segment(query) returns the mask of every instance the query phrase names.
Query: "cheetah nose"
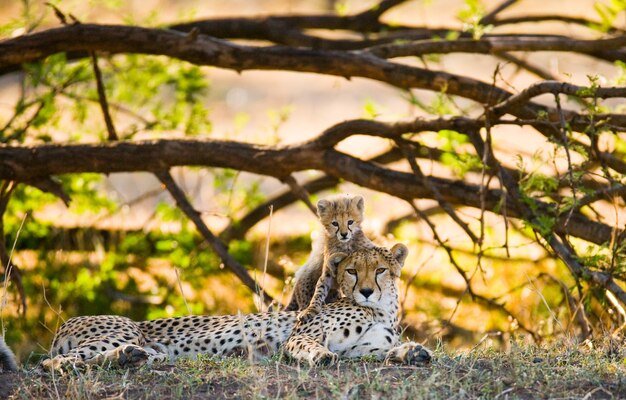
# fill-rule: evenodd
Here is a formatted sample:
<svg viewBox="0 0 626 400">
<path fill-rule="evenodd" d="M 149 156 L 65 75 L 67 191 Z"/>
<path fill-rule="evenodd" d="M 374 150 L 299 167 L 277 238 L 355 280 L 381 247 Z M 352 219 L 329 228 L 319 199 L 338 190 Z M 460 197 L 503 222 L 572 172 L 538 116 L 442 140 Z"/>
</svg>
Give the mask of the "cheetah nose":
<svg viewBox="0 0 626 400">
<path fill-rule="evenodd" d="M 346 238 L 348 236 L 348 232 L 344 233 L 340 233 L 340 235 L 343 237 L 341 238 Z"/>
<path fill-rule="evenodd" d="M 358 291 L 367 299 L 374 291 L 370 288 L 363 288 Z"/>
</svg>

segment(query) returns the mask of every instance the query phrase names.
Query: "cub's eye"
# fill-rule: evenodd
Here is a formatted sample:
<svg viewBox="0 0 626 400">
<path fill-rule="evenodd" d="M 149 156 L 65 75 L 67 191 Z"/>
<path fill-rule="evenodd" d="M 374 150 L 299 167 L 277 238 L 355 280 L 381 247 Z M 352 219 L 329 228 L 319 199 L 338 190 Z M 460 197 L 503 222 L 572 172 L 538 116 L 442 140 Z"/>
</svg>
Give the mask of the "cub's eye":
<svg viewBox="0 0 626 400">
<path fill-rule="evenodd" d="M 340 226 L 339 225 L 337 221 L 332 221 L 332 225 L 336 227 Z"/>
<path fill-rule="evenodd" d="M 379 268 L 376 270 L 376 274 L 378 275 L 383 273 L 388 269 L 384 268 Z"/>
<path fill-rule="evenodd" d="M 351 275 L 357 275 L 357 273 L 356 269 L 346 269 L 346 272 L 350 274 Z"/>
<path fill-rule="evenodd" d="M 351 225 L 355 222 L 352 220 L 348 220 L 347 224 L 348 222 L 348 225 Z"/>
</svg>

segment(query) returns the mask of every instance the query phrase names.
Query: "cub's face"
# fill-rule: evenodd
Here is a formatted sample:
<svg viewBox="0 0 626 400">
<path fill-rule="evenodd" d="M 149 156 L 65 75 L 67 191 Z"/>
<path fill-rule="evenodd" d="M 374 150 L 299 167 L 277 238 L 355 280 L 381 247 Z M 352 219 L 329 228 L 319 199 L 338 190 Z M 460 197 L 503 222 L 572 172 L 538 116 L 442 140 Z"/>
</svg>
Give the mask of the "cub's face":
<svg viewBox="0 0 626 400">
<path fill-rule="evenodd" d="M 347 242 L 351 240 L 354 234 L 360 230 L 363 218 L 364 202 L 363 198 L 360 196 L 351 197 L 343 196 L 338 198 L 320 200 L 317 204 L 317 209 L 318 215 L 328 237 L 335 237 L 342 242 Z"/>
<path fill-rule="evenodd" d="M 332 254 L 329 258 L 330 265 L 336 273 L 338 284 L 343 295 L 354 300 L 358 304 L 366 307 L 375 308 L 382 303 L 387 303 L 387 300 L 393 300 L 392 296 L 396 296 L 397 290 L 397 279 L 400 275 L 400 271 L 408 254 L 408 250 L 405 245 L 398 243 L 389 250 L 384 248 L 360 249 L 349 255 L 342 253 Z"/>
</svg>

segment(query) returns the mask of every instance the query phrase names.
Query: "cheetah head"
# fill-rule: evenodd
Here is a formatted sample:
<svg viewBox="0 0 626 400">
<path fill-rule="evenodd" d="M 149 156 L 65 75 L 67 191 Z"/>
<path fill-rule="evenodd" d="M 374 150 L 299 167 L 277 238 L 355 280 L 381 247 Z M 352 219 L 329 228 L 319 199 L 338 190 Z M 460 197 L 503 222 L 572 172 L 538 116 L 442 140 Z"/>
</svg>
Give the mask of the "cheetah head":
<svg viewBox="0 0 626 400">
<path fill-rule="evenodd" d="M 320 220 L 325 229 L 326 233 L 329 237 L 336 237 L 339 241 L 344 242 L 351 240 L 353 235 L 361 229 L 361 223 L 363 219 L 364 203 L 363 197 L 359 196 L 341 196 L 333 198 L 320 200 L 317 204 L 317 211 Z"/>
<path fill-rule="evenodd" d="M 399 242 L 389 250 L 381 247 L 359 250 L 349 255 L 342 253 L 334 253 L 329 258 L 330 267 L 335 271 L 340 289 L 344 296 L 352 299 L 359 305 L 372 308 L 376 308 L 397 300 L 397 279 L 400 275 L 400 271 L 408 254 L 408 248 Z"/>
</svg>

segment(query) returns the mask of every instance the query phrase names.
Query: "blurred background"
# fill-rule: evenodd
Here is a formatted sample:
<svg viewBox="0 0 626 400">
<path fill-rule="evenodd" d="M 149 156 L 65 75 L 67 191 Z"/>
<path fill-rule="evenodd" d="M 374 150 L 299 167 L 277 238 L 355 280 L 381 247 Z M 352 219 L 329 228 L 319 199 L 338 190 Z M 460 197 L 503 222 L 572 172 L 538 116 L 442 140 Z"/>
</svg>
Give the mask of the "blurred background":
<svg viewBox="0 0 626 400">
<path fill-rule="evenodd" d="M 18 313 L 19 296 L 11 285 L 1 311 L 8 342 L 22 359 L 47 351 L 54 330 L 66 319 L 74 315 L 115 313 L 143 319 L 194 314 L 215 314 L 256 311 L 259 306 L 251 292 L 224 267 L 154 176 L 148 173 L 84 174 L 59 177 L 72 198 L 69 207 L 54 197 L 27 186 L 17 188 L 5 216 L 5 230 L 15 263 L 21 267 L 28 304 L 26 315 Z M 466 100 L 421 90 L 403 91 L 378 82 L 290 72 L 246 71 L 241 73 L 193 65 L 163 57 L 120 55 L 100 59 L 116 126 L 121 139 L 169 138 L 186 136 L 220 138 L 263 144 L 289 144 L 311 138 L 342 120 L 365 118 L 391 121 L 436 115 L 481 115 L 482 107 Z M 569 334 L 572 319 L 564 289 L 575 284 L 564 265 L 550 256 L 522 223 L 505 224 L 501 216 L 486 215 L 484 252 L 481 257 L 463 231 L 429 199 L 416 202 L 429 214 L 443 240 L 454 249 L 458 262 L 472 278 L 473 289 L 504 304 L 516 318 L 491 305 L 473 302 L 461 278 L 425 223 L 416 220 L 412 209 L 402 200 L 343 182 L 337 188 L 311 196 L 313 201 L 334 193 L 360 194 L 366 199 L 365 233 L 380 244 L 406 243 L 411 251 L 401 281 L 405 335 L 458 348 L 472 346 L 486 336 L 497 345 L 503 336 L 518 332 L 520 322 L 545 336 Z M 51 57 L 45 64 L 28 66 L 26 74 L 16 73 L 0 76 L 0 126 L 4 126 L 3 135 L 21 143 L 101 141 L 106 134 L 88 61 L 68 62 L 63 55 Z M 160 26 L 205 18 L 328 13 L 354 14 L 375 5 L 374 1 L 203 0 L 67 1 L 52 2 L 82 22 Z M 307 206 L 299 202 L 281 209 L 229 243 L 231 253 L 284 305 L 290 298 L 293 272 L 305 261 L 319 224 Z M 259 205 L 288 189 L 284 184 L 272 178 L 222 169 L 175 168 L 173 174 L 213 232 L 222 232 Z M 529 128 L 499 127 L 494 132 L 494 147 L 506 166 L 550 174 L 567 166 L 562 155 L 557 157 L 554 145 Z M 491 11 L 499 1 L 428 0 L 410 1 L 383 15 L 386 22 L 436 28 L 463 29 L 472 7 Z M 450 54 L 405 61 L 490 82 L 499 65 L 503 88 L 517 92 L 540 78 L 489 55 Z M 560 80 L 588 86 L 591 74 L 602 82 L 613 82 L 624 72 L 622 67 L 585 56 L 562 53 L 538 52 L 523 56 Z M 0 1 L 0 39 L 60 25 L 51 9 L 41 1 Z M 524 0 L 503 12 L 501 16 L 555 14 L 601 20 L 596 1 Z M 492 27 L 490 32 L 554 33 L 583 38 L 599 37 L 598 30 L 558 22 Z M 422 169 L 430 174 L 478 183 L 480 175 L 472 170 L 471 160 L 444 159 L 419 161 Z M 353 137 L 339 144 L 339 149 L 362 159 L 371 157 L 392 146 L 388 140 L 369 137 Z M 445 150 L 469 147 L 464 139 L 441 131 L 422 135 L 422 143 Z M 479 229 L 480 210 L 461 207 L 456 210 L 472 228 Z M 607 204 L 598 208 L 608 223 L 617 223 L 622 212 Z M 317 171 L 295 174 L 300 183 L 320 175 Z M 263 274 L 266 241 L 270 242 L 267 274 Z M 323 32 L 328 37 L 345 37 L 345 32 Z M 58 94 L 68 76 L 74 80 Z M 510 255 L 502 246 L 506 235 Z M 408 166 L 398 163 L 397 169 L 408 170 Z"/>
</svg>

